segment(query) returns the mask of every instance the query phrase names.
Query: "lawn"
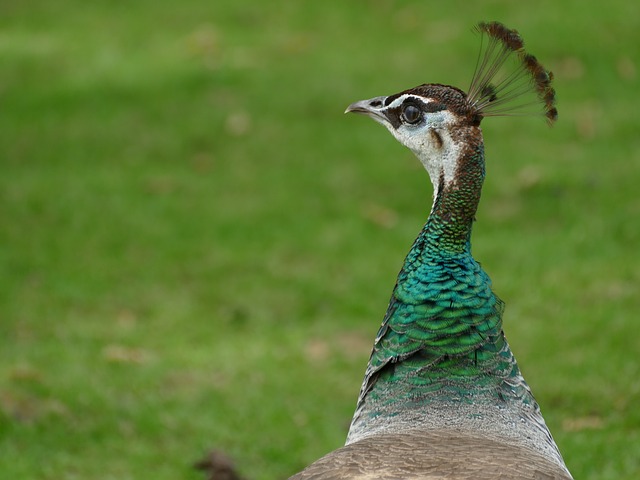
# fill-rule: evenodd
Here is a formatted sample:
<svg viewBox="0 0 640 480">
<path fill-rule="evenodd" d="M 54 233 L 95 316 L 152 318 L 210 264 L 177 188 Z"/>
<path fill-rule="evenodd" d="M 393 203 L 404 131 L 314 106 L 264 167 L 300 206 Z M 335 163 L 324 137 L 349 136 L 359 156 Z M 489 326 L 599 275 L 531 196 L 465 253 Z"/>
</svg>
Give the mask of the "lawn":
<svg viewBox="0 0 640 480">
<path fill-rule="evenodd" d="M 416 160 L 373 121 L 341 114 L 349 103 L 433 81 L 467 88 L 480 42 L 470 29 L 479 20 L 499 20 L 521 31 L 530 50 L 555 72 L 560 119 L 550 130 L 540 118 L 497 118 L 484 121 L 488 173 L 474 234 L 474 254 L 491 276 L 496 293 L 506 302 L 505 333 L 575 479 L 630 480 L 640 477 L 640 195 L 640 87 L 640 8 L 633 2 L 518 2 L 270 1 L 1 1 L 0 9 L 0 477 L 10 479 L 203 479 L 191 465 L 214 447 L 229 453 L 248 480 L 283 479 L 344 442 L 369 352 L 403 258 L 429 212 L 432 186 Z"/>
</svg>

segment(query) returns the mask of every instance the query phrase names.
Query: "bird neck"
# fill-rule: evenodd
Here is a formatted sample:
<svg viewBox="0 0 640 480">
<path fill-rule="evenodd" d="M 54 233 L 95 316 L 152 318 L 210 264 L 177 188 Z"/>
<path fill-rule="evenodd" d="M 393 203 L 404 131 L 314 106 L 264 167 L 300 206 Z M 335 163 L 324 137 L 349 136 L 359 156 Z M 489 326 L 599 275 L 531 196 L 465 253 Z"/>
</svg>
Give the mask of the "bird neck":
<svg viewBox="0 0 640 480">
<path fill-rule="evenodd" d="M 435 188 L 434 201 L 431 212 L 419 239 L 423 239 L 423 248 L 425 254 L 443 255 L 470 254 L 470 242 L 472 226 L 479 203 L 485 174 L 483 145 L 481 140 L 474 145 L 467 146 L 460 154 L 456 162 L 456 167 L 452 178 L 447 179 L 444 173 L 440 173 L 437 179 L 432 178 Z"/>
</svg>

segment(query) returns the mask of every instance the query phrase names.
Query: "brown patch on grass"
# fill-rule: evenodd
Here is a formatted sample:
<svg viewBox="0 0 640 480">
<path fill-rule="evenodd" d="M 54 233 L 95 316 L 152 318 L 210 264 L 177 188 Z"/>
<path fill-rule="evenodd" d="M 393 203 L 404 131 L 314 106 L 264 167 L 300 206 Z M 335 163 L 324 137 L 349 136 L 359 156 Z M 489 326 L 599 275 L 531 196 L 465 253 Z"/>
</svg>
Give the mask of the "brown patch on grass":
<svg viewBox="0 0 640 480">
<path fill-rule="evenodd" d="M 562 423 L 562 427 L 564 431 L 569 432 L 577 432 L 585 430 L 589 430 L 600 429 L 604 428 L 605 424 L 602 418 L 597 416 L 587 416 L 585 417 L 569 418 L 565 419 Z"/>
</svg>

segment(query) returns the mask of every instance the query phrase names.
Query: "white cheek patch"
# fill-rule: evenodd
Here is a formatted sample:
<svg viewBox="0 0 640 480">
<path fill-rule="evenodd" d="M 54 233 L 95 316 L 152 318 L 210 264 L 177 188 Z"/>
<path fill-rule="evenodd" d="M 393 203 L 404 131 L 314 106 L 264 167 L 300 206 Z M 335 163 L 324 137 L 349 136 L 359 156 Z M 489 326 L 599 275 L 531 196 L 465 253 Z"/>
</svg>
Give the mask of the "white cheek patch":
<svg viewBox="0 0 640 480">
<path fill-rule="evenodd" d="M 403 125 L 396 130 L 389 125 L 385 125 L 398 141 L 410 149 L 418 158 L 428 172 L 436 194 L 441 176 L 443 174 L 445 183 L 450 183 L 454 178 L 458 160 L 463 146 L 454 142 L 447 132 L 448 127 L 457 120 L 451 112 L 444 110 L 433 113 L 429 113 L 425 115 L 426 122 L 416 127 Z M 441 144 L 435 141 L 430 130 L 436 130 L 442 140 Z"/>
</svg>

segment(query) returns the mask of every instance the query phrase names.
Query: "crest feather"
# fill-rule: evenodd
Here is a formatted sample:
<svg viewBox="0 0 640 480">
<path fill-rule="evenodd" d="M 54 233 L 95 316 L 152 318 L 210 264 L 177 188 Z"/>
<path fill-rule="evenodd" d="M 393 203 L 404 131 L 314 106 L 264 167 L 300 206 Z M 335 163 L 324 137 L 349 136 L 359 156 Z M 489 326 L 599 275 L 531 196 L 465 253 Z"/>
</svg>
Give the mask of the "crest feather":
<svg viewBox="0 0 640 480">
<path fill-rule="evenodd" d="M 493 116 L 527 115 L 543 113 L 551 124 L 557 119 L 557 110 L 555 106 L 555 91 L 552 86 L 553 74 L 545 69 L 534 56 L 525 51 L 524 42 L 517 31 L 509 29 L 499 22 L 481 23 L 475 28 L 482 35 L 481 46 L 475 71 L 472 79 L 467 98 L 475 112 L 482 117 Z M 484 36 L 488 37 L 488 41 L 484 42 Z"/>
</svg>

